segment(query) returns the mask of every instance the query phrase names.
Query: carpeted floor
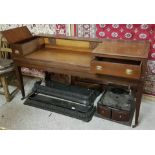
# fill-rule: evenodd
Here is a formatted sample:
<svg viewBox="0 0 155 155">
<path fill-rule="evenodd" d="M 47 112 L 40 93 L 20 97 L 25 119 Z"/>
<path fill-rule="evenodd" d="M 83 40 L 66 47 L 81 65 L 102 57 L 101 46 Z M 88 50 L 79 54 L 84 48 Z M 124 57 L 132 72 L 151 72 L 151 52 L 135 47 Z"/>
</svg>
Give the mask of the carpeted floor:
<svg viewBox="0 0 155 155">
<path fill-rule="evenodd" d="M 10 129 L 33 130 L 43 130 L 41 129 L 48 130 L 66 130 L 68 129 L 75 130 L 122 130 L 151 129 L 155 129 L 155 103 L 150 101 L 146 100 L 143 99 L 140 113 L 139 124 L 136 128 L 132 128 L 124 125 L 113 122 L 99 118 L 95 117 L 93 117 L 92 121 L 88 122 L 89 123 L 85 122 L 79 120 L 55 113 L 39 109 L 33 107 L 27 106 L 23 104 L 24 100 L 22 102 L 21 98 L 21 94 L 22 93 L 18 92 L 13 100 L 9 103 L 5 103 L 5 100 L 4 96 L 0 95 L 0 128 Z M 26 77 L 24 78 L 25 88 L 26 94 L 28 94 L 31 90 L 36 79 L 34 78 L 30 78 Z M 9 89 L 13 89 L 12 87 Z"/>
</svg>

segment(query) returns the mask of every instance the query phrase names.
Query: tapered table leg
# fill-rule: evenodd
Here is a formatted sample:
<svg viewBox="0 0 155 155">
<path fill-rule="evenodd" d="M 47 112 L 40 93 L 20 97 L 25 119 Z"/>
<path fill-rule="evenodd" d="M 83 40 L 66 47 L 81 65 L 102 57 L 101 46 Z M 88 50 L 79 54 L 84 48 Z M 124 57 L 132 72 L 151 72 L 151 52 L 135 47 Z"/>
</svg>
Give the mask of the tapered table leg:
<svg viewBox="0 0 155 155">
<path fill-rule="evenodd" d="M 135 126 L 139 125 L 138 124 L 139 114 L 141 102 L 143 91 L 143 82 L 140 82 L 138 85 L 137 89 L 136 98 L 136 109 L 135 122 Z"/>
<path fill-rule="evenodd" d="M 22 98 L 20 99 L 24 99 L 25 97 L 25 92 L 24 88 L 23 77 L 21 71 L 21 67 L 19 66 L 15 66 L 16 75 L 18 80 L 19 89 L 20 89 L 22 94 Z"/>
</svg>

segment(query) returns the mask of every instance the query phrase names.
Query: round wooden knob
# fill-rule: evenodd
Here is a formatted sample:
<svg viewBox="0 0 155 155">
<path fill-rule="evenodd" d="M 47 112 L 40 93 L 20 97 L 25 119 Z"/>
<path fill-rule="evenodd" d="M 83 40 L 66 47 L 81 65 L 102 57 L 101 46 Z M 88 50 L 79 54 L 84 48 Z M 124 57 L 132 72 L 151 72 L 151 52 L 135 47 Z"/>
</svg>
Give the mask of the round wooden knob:
<svg viewBox="0 0 155 155">
<path fill-rule="evenodd" d="M 98 70 L 102 70 L 104 68 L 101 66 L 96 66 L 97 71 Z"/>
<path fill-rule="evenodd" d="M 126 69 L 126 74 L 130 75 L 133 74 L 133 70 L 131 69 Z"/>
<path fill-rule="evenodd" d="M 19 50 L 15 50 L 15 54 L 19 54 L 20 53 Z"/>
</svg>

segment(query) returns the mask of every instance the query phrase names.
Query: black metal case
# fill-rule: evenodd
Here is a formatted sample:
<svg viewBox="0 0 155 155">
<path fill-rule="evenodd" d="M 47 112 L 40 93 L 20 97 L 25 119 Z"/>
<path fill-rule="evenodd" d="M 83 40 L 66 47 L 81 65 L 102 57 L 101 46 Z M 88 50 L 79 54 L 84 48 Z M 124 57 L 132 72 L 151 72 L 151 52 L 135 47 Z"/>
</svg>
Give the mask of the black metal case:
<svg viewBox="0 0 155 155">
<path fill-rule="evenodd" d="M 64 85 L 64 84 L 53 81 L 49 81 L 51 82 L 50 87 L 49 86 L 45 86 L 41 85 L 41 81 L 35 83 L 33 89 L 33 93 L 40 94 L 38 93 L 42 94 L 47 95 L 51 97 L 59 98 L 60 101 L 54 103 L 57 104 L 59 106 L 66 108 L 83 112 L 87 112 L 93 105 L 94 107 L 94 102 L 97 97 L 97 96 L 101 93 L 96 90 L 84 88 L 76 86 L 68 85 Z M 49 99 L 50 101 L 50 98 Z"/>
<path fill-rule="evenodd" d="M 100 93 L 97 91 L 92 89 L 82 88 L 77 86 L 67 85 L 62 84 L 54 81 L 50 84 L 50 87 L 48 86 L 41 85 L 41 81 L 39 81 L 35 83 L 31 93 L 28 98 L 23 104 L 28 105 L 51 111 L 52 111 L 82 120 L 86 121 L 90 121 L 95 113 L 95 109 L 94 102 L 96 98 Z"/>
<path fill-rule="evenodd" d="M 82 120 L 86 122 L 89 122 L 92 118 L 96 110 L 97 109 L 93 106 L 92 106 L 84 112 L 80 111 L 79 111 L 76 109 L 72 109 L 66 108 L 65 104 L 68 104 L 68 102 L 64 102 L 61 100 L 57 98 L 51 98 L 44 96 L 40 95 L 33 93 L 35 94 L 31 94 L 28 99 L 23 103 L 26 105 L 27 105 L 35 107 L 46 110 L 54 112 L 65 115 L 71 117 L 76 118 Z"/>
</svg>

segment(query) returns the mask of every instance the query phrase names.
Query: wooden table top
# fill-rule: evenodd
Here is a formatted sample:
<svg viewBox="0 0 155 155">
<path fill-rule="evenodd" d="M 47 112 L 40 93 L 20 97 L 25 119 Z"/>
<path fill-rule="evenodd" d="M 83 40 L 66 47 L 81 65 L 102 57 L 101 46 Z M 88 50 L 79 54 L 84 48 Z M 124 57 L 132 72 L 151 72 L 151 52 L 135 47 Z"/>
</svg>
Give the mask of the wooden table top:
<svg viewBox="0 0 155 155">
<path fill-rule="evenodd" d="M 71 65 L 86 67 L 90 67 L 90 63 L 92 58 L 91 57 L 91 53 L 85 52 L 77 52 L 68 50 L 56 49 L 43 48 L 43 49 L 38 50 L 35 52 L 29 54 L 25 56 L 25 58 L 30 59 L 43 61 L 54 62 L 61 63 L 65 63 Z"/>
<path fill-rule="evenodd" d="M 98 47 L 94 49 L 92 53 L 95 54 L 109 55 L 116 56 L 136 58 L 146 58 L 148 57 L 148 53 L 149 51 L 150 45 L 148 41 L 132 41 L 116 40 L 105 40 L 97 46 Z"/>
</svg>

